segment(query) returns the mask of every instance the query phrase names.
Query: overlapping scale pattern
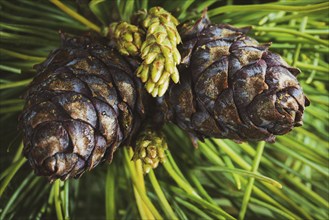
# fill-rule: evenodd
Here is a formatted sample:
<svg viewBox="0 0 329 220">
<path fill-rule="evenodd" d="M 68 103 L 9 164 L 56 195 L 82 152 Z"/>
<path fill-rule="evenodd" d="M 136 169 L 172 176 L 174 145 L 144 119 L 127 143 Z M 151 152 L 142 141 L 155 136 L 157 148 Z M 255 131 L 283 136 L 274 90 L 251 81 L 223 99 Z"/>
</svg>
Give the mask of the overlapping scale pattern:
<svg viewBox="0 0 329 220">
<path fill-rule="evenodd" d="M 184 24 L 179 28 L 184 43 L 180 49 L 182 56 L 182 64 L 179 69 L 182 79 L 180 85 L 171 85 L 168 94 L 162 99 L 157 99 L 160 105 L 156 121 L 172 121 L 182 128 L 198 137 L 210 137 L 227 138 L 239 141 L 256 141 L 263 140 L 271 142 L 275 141 L 275 135 L 280 135 L 291 131 L 293 127 L 302 125 L 302 116 L 304 109 L 309 103 L 302 90 L 296 78 L 299 70 L 290 66 L 278 55 L 268 51 L 268 45 L 261 45 L 255 40 L 245 35 L 246 29 L 240 29 L 224 24 L 220 25 L 212 24 L 204 17 L 194 24 Z"/>
<path fill-rule="evenodd" d="M 62 47 L 52 52 L 45 62 L 37 66 L 37 75 L 28 90 L 25 96 L 27 103 L 20 117 L 21 125 L 24 136 L 24 153 L 37 174 L 47 176 L 51 180 L 59 178 L 64 179 L 71 177 L 78 177 L 86 171 L 92 169 L 103 160 L 111 161 L 115 150 L 122 143 L 131 139 L 139 128 L 144 117 L 144 104 L 148 98 L 143 91 L 143 86 L 134 75 L 131 65 L 117 52 L 103 43 L 101 39 L 95 39 L 91 36 L 72 38 L 62 35 L 63 41 Z"/>
</svg>

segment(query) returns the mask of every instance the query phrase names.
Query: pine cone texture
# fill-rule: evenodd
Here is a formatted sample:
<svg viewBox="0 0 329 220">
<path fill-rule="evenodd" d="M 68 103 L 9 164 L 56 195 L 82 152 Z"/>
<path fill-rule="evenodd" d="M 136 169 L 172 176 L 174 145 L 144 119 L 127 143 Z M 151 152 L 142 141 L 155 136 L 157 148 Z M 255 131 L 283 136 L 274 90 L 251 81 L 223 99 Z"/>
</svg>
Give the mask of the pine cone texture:
<svg viewBox="0 0 329 220">
<path fill-rule="evenodd" d="M 180 37 L 176 28 L 178 21 L 170 13 L 159 7 L 155 7 L 150 9 L 142 23 L 143 27 L 146 31 L 146 38 L 141 47 L 141 57 L 143 61 L 141 65 L 137 70 L 137 75 L 145 85 L 146 90 L 154 97 L 163 95 L 166 91 L 169 85 L 170 77 L 175 84 L 179 81 L 179 74 L 176 67 L 180 62 L 181 57 L 179 51 L 177 50 L 177 46 L 181 41 Z"/>
<path fill-rule="evenodd" d="M 179 48 L 182 55 L 182 64 L 179 68 L 182 79 L 180 85 L 171 85 L 168 94 L 162 99 L 157 99 L 160 105 L 156 121 L 172 121 L 185 130 L 200 138 L 207 137 L 227 138 L 239 141 L 256 141 L 263 140 L 271 142 L 275 141 L 275 135 L 281 135 L 291 131 L 293 127 L 302 125 L 302 116 L 305 105 L 309 104 L 295 76 L 299 73 L 298 69 L 291 67 L 278 55 L 268 51 L 268 45 L 261 45 L 255 40 L 245 35 L 246 29 L 239 29 L 226 25 L 220 25 L 210 24 L 209 20 L 203 17 L 195 24 L 185 24 L 180 27 L 180 31 L 184 44 Z"/>
<path fill-rule="evenodd" d="M 92 169 L 102 160 L 111 161 L 115 150 L 122 143 L 129 140 L 138 130 L 144 117 L 144 102 L 148 97 L 144 95 L 142 85 L 134 75 L 129 63 L 125 61 L 120 54 L 97 39 L 90 37 L 68 38 L 63 35 L 63 43 L 62 48 L 53 51 L 44 62 L 37 67 L 37 75 L 27 91 L 26 98 L 27 103 L 21 116 L 21 126 L 24 136 L 24 153 L 38 175 L 48 176 L 51 181 L 58 178 L 65 179 L 71 177 L 78 177 L 86 171 Z"/>
</svg>

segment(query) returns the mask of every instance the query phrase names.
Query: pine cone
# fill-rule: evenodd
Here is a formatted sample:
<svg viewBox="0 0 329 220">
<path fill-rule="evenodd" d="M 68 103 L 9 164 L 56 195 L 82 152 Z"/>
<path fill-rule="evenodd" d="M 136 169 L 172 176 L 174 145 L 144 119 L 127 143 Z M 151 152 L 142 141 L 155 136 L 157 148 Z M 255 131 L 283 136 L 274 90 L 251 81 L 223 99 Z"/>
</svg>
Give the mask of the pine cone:
<svg viewBox="0 0 329 220">
<path fill-rule="evenodd" d="M 176 28 L 178 21 L 170 13 L 159 7 L 150 8 L 148 15 L 143 20 L 142 24 L 146 31 L 146 38 L 141 47 L 141 57 L 144 61 L 137 70 L 137 75 L 145 85 L 146 90 L 154 97 L 163 95 L 166 91 L 169 85 L 170 77 L 176 84 L 179 80 L 179 74 L 176 67 L 180 62 L 181 57 L 179 51 L 177 50 L 177 46 L 181 41 L 180 37 Z"/>
<path fill-rule="evenodd" d="M 51 181 L 58 178 L 65 179 L 71 177 L 78 177 L 88 170 L 92 169 L 100 162 L 104 160 L 111 161 L 115 150 L 124 142 L 129 142 L 141 125 L 144 118 L 144 104 L 149 96 L 145 93 L 141 83 L 134 75 L 131 67 L 118 52 L 109 47 L 99 39 L 88 36 L 73 38 L 69 38 L 62 35 L 63 43 L 61 48 L 53 51 L 43 63 L 37 66 L 37 75 L 28 90 L 25 97 L 27 102 L 20 119 L 21 126 L 24 136 L 24 154 L 38 175 L 48 176 Z"/>
<path fill-rule="evenodd" d="M 130 24 L 126 22 L 115 22 L 110 25 L 109 32 L 109 38 L 110 38 L 115 41 L 116 47 L 122 55 L 131 56 L 137 56 L 140 52 L 140 50 L 145 33 L 141 29 L 134 25 Z"/>
<path fill-rule="evenodd" d="M 268 51 L 268 45 L 261 45 L 255 40 L 245 35 L 246 29 L 240 29 L 227 25 L 210 24 L 208 18 L 202 17 L 196 24 L 181 24 L 180 31 L 184 44 L 179 48 L 182 56 L 182 63 L 179 67 L 180 73 L 182 79 L 180 85 L 171 85 L 165 98 L 158 99 L 159 107 L 156 119 L 158 123 L 162 121 L 172 121 L 184 130 L 200 138 L 208 137 L 227 138 L 239 141 L 255 141 L 264 140 L 270 142 L 275 140 L 275 135 L 281 135 L 291 131 L 293 127 L 302 125 L 302 116 L 305 106 L 309 105 L 309 101 L 304 95 L 295 75 L 301 71 L 290 66 L 277 55 Z"/>
</svg>

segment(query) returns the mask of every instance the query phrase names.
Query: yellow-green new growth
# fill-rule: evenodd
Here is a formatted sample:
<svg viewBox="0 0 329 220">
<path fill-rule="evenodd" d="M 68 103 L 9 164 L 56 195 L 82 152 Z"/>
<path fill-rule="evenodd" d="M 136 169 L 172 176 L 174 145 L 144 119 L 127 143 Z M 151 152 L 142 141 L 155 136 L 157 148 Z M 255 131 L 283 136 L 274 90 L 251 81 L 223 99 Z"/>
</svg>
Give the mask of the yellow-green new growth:
<svg viewBox="0 0 329 220">
<path fill-rule="evenodd" d="M 164 136 L 161 132 L 157 131 L 153 131 L 149 129 L 146 129 L 145 131 L 140 134 L 136 142 L 136 149 L 135 147 L 134 153 L 133 160 L 138 160 L 139 158 L 142 162 L 143 170 L 144 173 L 148 173 L 151 169 L 155 169 L 158 166 L 159 162 L 163 163 L 166 161 L 165 150 L 167 150 L 167 144 Z"/>
<path fill-rule="evenodd" d="M 121 54 L 129 56 L 135 56 L 139 55 L 140 50 L 145 33 L 141 29 L 134 25 L 130 24 L 126 22 L 115 22 L 110 25 L 109 30 L 109 37 L 114 40 L 115 43 L 117 48 Z"/>
<path fill-rule="evenodd" d="M 171 78 L 175 84 L 179 82 L 179 73 L 176 67 L 181 61 L 181 57 L 176 45 L 182 41 L 176 27 L 179 22 L 171 14 L 160 7 L 152 7 L 149 11 L 145 19 L 143 20 L 142 25 L 146 31 L 146 38 L 141 47 L 141 58 L 144 60 L 137 70 L 137 75 L 145 85 L 146 90 L 154 97 L 159 96 L 163 96 L 168 88 L 170 79 Z"/>
</svg>

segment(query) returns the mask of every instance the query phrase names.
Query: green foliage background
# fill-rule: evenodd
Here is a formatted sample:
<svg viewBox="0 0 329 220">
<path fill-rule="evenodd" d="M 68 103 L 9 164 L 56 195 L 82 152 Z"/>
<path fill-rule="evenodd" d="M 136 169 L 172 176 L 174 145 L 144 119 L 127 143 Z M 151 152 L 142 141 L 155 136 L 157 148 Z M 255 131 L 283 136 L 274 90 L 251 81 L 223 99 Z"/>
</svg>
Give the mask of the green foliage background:
<svg viewBox="0 0 329 220">
<path fill-rule="evenodd" d="M 329 219 L 328 119 L 329 59 L 329 5 L 328 1 L 306 0 L 293 1 L 289 0 L 266 3 L 259 1 L 232 1 L 208 0 L 200 1 L 118 0 L 108 1 L 102 0 L 82 1 L 78 11 L 81 16 L 76 16 L 77 4 L 72 1 L 64 1 L 62 5 L 56 1 L 0 0 L 0 7 L 0 155 L 0 219 L 134 219 L 138 218 L 149 219 L 235 219 Z M 91 29 L 102 33 L 110 22 L 128 19 L 135 10 L 160 5 L 175 15 L 181 21 L 198 18 L 203 10 L 208 6 L 208 14 L 213 23 L 228 23 L 239 27 L 252 26 L 251 35 L 261 42 L 273 42 L 271 50 L 281 54 L 288 63 L 299 68 L 304 72 L 298 76 L 305 92 L 311 101 L 311 106 L 306 109 L 303 127 L 296 128 L 288 135 L 278 137 L 275 144 L 255 143 L 237 144 L 229 140 L 209 139 L 199 143 L 198 149 L 194 149 L 186 134 L 172 125 L 166 125 L 164 129 L 169 143 L 168 161 L 146 176 L 142 175 L 140 162 L 131 162 L 132 150 L 127 148 L 118 150 L 112 165 L 104 164 L 87 173 L 80 179 L 63 182 L 57 181 L 51 184 L 43 178 L 35 176 L 26 161 L 21 154 L 22 150 L 21 135 L 17 130 L 17 117 L 25 102 L 20 98 L 36 72 L 31 68 L 45 59 L 49 52 L 60 45 L 58 30 L 77 35 Z"/>
</svg>

